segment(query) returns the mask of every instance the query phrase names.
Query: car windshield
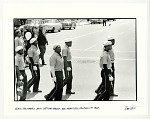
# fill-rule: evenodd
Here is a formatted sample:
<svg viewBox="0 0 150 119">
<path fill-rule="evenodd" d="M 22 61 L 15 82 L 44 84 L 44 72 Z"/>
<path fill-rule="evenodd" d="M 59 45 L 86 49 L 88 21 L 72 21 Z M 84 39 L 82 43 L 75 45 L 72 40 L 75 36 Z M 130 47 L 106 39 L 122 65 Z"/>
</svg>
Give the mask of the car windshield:
<svg viewBox="0 0 150 119">
<path fill-rule="evenodd" d="M 63 21 L 67 22 L 71 22 L 71 20 L 70 19 L 66 19 Z"/>
<path fill-rule="evenodd" d="M 48 19 L 46 23 L 57 23 L 59 22 L 55 19 L 50 19 L 49 21 Z"/>
</svg>

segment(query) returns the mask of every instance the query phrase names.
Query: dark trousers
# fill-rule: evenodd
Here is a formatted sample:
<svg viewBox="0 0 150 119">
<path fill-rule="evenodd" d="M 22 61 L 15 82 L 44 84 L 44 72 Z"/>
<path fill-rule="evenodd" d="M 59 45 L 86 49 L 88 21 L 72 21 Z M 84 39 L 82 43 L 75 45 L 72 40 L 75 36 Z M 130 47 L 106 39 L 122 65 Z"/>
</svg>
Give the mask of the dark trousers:
<svg viewBox="0 0 150 119">
<path fill-rule="evenodd" d="M 114 93 L 114 89 L 115 77 L 115 72 L 114 63 L 112 63 L 112 68 L 111 66 L 112 70 L 112 75 L 113 79 L 112 83 L 113 91 Z"/>
<path fill-rule="evenodd" d="M 103 21 L 103 26 L 106 26 L 106 21 Z"/>
<path fill-rule="evenodd" d="M 44 45 L 37 45 L 39 46 L 40 54 L 41 55 L 39 55 L 42 61 L 42 64 L 46 63 L 44 61 L 44 55 L 46 51 L 46 46 Z"/>
<path fill-rule="evenodd" d="M 33 70 L 31 64 L 29 64 L 29 69 L 30 69 L 32 74 L 32 78 L 28 81 L 28 85 L 27 86 L 29 90 L 32 85 L 33 85 L 33 91 L 38 91 L 40 79 L 40 69 L 38 64 L 34 66 L 38 67 L 37 68 L 37 70 Z"/>
<path fill-rule="evenodd" d="M 55 71 L 56 80 L 57 81 L 53 83 L 55 83 L 55 87 L 51 90 L 49 94 L 48 93 L 46 98 L 48 99 L 46 99 L 47 101 L 55 99 L 53 100 L 58 101 L 62 100 L 63 86 L 63 72 L 61 71 Z"/>
<path fill-rule="evenodd" d="M 23 94 L 20 98 L 20 101 L 26 100 L 27 90 L 27 76 L 25 72 L 25 70 L 20 70 L 20 72 L 23 77 L 23 84 L 24 82 L 23 89 Z M 19 73 L 16 73 L 17 77 L 17 81 L 19 81 L 18 74 Z"/>
<path fill-rule="evenodd" d="M 61 81 L 60 83 L 55 83 L 55 87 L 50 92 L 49 94 L 45 95 L 46 97 L 45 98 L 46 98 L 46 101 L 51 101 L 55 99 L 55 100 L 58 100 L 59 98 L 57 99 L 57 98 L 55 98 L 55 96 L 57 97 L 56 95 L 57 95 L 56 90 L 58 89 L 56 87 L 58 87 L 59 85 L 62 85 L 61 83 L 62 83 Z M 68 77 L 63 80 L 63 88 L 67 83 L 68 82 Z M 56 74 L 58 75 L 61 76 L 62 74 L 60 74 L 60 75 L 56 73 L 55 73 L 55 76 Z M 61 91 L 59 91 L 60 93 Z M 61 93 L 60 95 L 62 95 Z M 58 84 L 58 86 L 57 85 Z M 63 92 L 63 91 L 62 91 Z M 59 95 L 59 94 L 58 94 Z M 61 96 L 60 97 L 61 97 Z"/>
<path fill-rule="evenodd" d="M 56 101 L 58 101 L 62 100 L 63 86 L 63 72 L 61 71 L 55 71 L 56 79 L 55 87 L 56 91 L 54 95 Z"/>
<path fill-rule="evenodd" d="M 66 91 L 71 91 L 72 87 L 72 81 L 73 77 L 72 73 L 72 65 L 71 61 L 67 61 L 70 68 L 71 68 L 71 72 L 70 70 L 68 73 L 67 68 L 68 67 L 64 66 L 65 68 L 64 67 L 65 79 L 69 78 L 68 79 L 66 86 Z"/>
<path fill-rule="evenodd" d="M 100 93 L 98 94 L 94 100 L 105 101 L 109 101 L 110 95 L 112 90 L 111 83 L 109 80 L 108 72 L 107 74 L 103 68 L 101 71 L 101 74 L 102 80 Z"/>
</svg>

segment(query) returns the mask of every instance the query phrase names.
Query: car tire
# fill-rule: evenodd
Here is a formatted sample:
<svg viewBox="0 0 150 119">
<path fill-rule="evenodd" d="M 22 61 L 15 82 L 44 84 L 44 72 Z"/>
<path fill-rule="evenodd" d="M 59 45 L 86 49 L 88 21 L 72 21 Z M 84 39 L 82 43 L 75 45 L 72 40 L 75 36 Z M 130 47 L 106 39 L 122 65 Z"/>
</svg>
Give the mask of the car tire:
<svg viewBox="0 0 150 119">
<path fill-rule="evenodd" d="M 61 28 L 57 31 L 61 32 Z"/>
</svg>

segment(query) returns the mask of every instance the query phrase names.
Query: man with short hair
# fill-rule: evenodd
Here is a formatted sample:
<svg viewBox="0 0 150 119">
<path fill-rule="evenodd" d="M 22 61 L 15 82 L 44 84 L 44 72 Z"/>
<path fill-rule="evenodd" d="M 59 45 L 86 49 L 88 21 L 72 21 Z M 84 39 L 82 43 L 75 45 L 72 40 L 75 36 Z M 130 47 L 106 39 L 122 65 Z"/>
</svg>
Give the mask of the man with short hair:
<svg viewBox="0 0 150 119">
<path fill-rule="evenodd" d="M 39 28 L 39 32 L 37 40 L 38 41 L 38 45 L 40 52 L 40 57 L 42 61 L 42 65 L 46 65 L 44 58 L 44 55 L 46 51 L 46 43 L 48 46 L 48 42 L 46 38 L 46 37 L 43 32 L 43 28 L 41 25 Z"/>
</svg>

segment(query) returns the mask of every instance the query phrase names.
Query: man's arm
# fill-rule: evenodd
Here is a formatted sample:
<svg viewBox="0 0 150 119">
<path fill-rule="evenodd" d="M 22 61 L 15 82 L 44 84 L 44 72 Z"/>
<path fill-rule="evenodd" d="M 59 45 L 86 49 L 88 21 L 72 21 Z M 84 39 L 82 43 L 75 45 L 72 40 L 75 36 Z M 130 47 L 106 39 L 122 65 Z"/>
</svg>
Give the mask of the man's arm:
<svg viewBox="0 0 150 119">
<path fill-rule="evenodd" d="M 63 55 L 64 63 L 65 68 L 69 67 L 67 60 L 67 58 L 68 57 L 64 56 Z"/>
</svg>

